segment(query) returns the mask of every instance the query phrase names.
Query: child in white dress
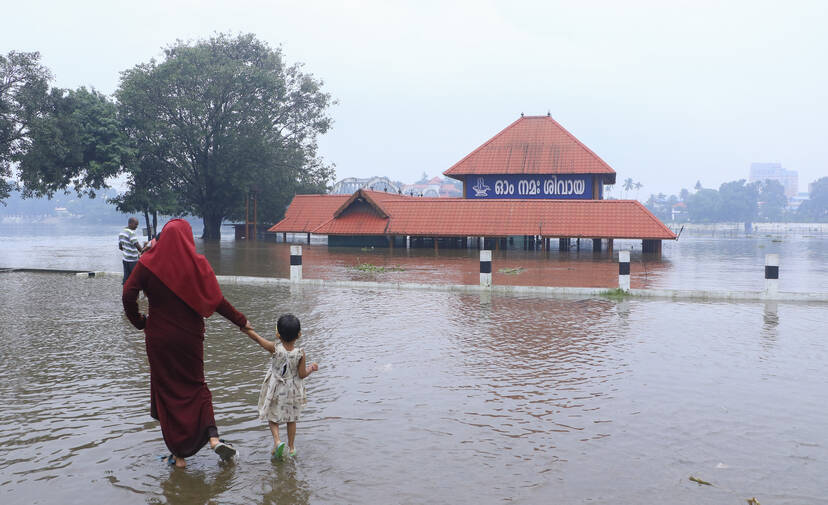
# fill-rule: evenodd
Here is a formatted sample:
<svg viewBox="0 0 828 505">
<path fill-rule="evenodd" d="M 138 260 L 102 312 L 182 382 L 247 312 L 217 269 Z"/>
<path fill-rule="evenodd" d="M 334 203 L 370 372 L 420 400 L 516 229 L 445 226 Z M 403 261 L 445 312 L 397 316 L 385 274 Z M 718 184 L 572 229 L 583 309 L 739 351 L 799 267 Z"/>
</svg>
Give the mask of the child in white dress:
<svg viewBox="0 0 828 505">
<path fill-rule="evenodd" d="M 304 349 L 295 347 L 295 342 L 301 335 L 300 320 L 291 314 L 284 314 L 277 320 L 277 331 L 278 343 L 264 339 L 251 329 L 246 331 L 249 336 L 272 354 L 271 362 L 262 385 L 258 402 L 259 419 L 268 421 L 274 442 L 274 447 L 271 453 L 272 459 L 281 459 L 287 455 L 291 457 L 296 455 L 295 441 L 296 423 L 306 402 L 304 379 L 319 368 L 317 363 L 306 366 Z M 280 440 L 279 426 L 282 422 L 287 425 L 288 451 L 285 451 L 285 443 Z"/>
</svg>

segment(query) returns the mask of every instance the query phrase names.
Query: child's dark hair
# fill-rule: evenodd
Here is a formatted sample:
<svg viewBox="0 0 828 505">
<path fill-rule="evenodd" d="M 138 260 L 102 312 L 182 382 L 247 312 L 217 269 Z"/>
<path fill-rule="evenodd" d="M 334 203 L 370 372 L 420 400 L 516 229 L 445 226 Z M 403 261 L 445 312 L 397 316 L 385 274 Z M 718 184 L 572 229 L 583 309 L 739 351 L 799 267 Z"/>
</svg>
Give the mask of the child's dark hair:
<svg viewBox="0 0 828 505">
<path fill-rule="evenodd" d="M 280 316 L 277 322 L 277 329 L 280 339 L 287 342 L 293 341 L 297 339 L 301 330 L 300 320 L 292 314 L 285 314 Z"/>
</svg>

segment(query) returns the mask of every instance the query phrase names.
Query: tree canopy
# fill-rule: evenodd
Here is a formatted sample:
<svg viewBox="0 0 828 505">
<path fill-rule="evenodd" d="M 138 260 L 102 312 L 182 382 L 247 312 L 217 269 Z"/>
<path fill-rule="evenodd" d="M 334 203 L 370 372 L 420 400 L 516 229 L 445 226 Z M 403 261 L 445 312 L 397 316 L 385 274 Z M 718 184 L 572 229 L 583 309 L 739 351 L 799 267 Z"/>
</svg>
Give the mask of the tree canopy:
<svg viewBox="0 0 828 505">
<path fill-rule="evenodd" d="M 798 213 L 801 218 L 809 220 L 824 221 L 828 220 L 828 177 L 823 177 L 812 183 L 810 195 L 810 199 L 803 202 L 798 209 Z"/>
<path fill-rule="evenodd" d="M 39 63 L 40 55 L 36 51 L 31 53 L 11 51 L 6 55 L 0 55 L 0 202 L 4 201 L 15 186 L 8 179 L 12 177 L 12 166 L 27 150 L 31 142 L 30 131 L 31 122 L 39 118 L 48 101 L 49 82 L 52 78 L 51 73 Z"/>
<path fill-rule="evenodd" d="M 138 151 L 136 167 L 155 166 L 166 176 L 146 181 L 133 176 L 134 183 L 156 185 L 175 194 L 180 210 L 203 217 L 205 239 L 220 238 L 220 225 L 223 219 L 243 217 L 245 196 L 251 192 L 257 195 L 260 217 L 272 221 L 280 218 L 295 191 L 323 192 L 333 177 L 333 170 L 317 157 L 317 136 L 326 132 L 332 124 L 326 110 L 332 102 L 330 95 L 322 91 L 322 82 L 302 72 L 300 65 L 287 66 L 279 49 L 273 49 L 250 34 L 234 37 L 220 35 L 194 43 L 179 42 L 165 50 L 164 61 L 141 64 L 123 72 L 117 95 L 123 123 Z"/>
<path fill-rule="evenodd" d="M 52 89 L 39 116 L 29 121 L 29 144 L 24 152 L 19 154 L 19 176 L 24 185 L 24 196 L 52 196 L 58 191 L 67 191 L 70 187 L 79 195 L 85 194 L 94 197 L 96 191 L 107 187 L 107 179 L 116 175 L 121 171 L 122 161 L 130 155 L 131 150 L 118 122 L 115 103 L 99 92 L 81 87 L 77 90 Z"/>
</svg>

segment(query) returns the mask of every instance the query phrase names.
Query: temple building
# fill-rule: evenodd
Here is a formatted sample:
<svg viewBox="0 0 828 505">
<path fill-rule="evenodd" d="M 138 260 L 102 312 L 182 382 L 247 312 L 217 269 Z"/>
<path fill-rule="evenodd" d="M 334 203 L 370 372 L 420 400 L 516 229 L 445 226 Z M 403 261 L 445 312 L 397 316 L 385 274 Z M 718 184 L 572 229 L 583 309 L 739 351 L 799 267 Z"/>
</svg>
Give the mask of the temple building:
<svg viewBox="0 0 828 505">
<path fill-rule="evenodd" d="M 603 200 L 603 186 L 616 183 L 616 173 L 610 166 L 549 116 L 522 116 L 517 120 L 444 172 L 445 176 L 460 180 L 463 185 L 462 198 L 427 198 L 360 189 L 349 195 L 296 195 L 288 208 L 284 219 L 270 228 L 269 232 L 308 234 L 328 235 L 328 246 L 423 247 L 470 247 L 492 249 L 515 247 L 548 249 L 557 240 L 558 250 L 569 250 L 573 241 L 590 240 L 593 250 L 612 249 L 614 239 L 641 239 L 644 253 L 661 253 L 661 240 L 677 237 L 637 200 Z"/>
</svg>

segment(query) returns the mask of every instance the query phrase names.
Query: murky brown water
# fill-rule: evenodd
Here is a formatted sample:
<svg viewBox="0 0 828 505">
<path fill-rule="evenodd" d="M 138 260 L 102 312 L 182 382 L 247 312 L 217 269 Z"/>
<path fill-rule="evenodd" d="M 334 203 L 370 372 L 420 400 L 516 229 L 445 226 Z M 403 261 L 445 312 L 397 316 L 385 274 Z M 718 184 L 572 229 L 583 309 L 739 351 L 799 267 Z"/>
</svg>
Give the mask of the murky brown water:
<svg viewBox="0 0 828 505">
<path fill-rule="evenodd" d="M 120 279 L 25 273 L 0 273 L 0 450 L 0 500 L 3 504 L 60 503 L 299 503 L 568 503 L 735 504 L 755 496 L 763 505 L 825 503 L 828 470 L 825 391 L 828 384 L 828 310 L 824 305 L 691 303 L 589 299 L 572 301 L 417 291 L 330 289 L 278 286 L 225 286 L 225 294 L 263 333 L 271 335 L 278 314 L 291 310 L 303 320 L 302 344 L 321 369 L 307 381 L 309 402 L 297 434 L 298 460 L 273 465 L 269 460 L 270 433 L 256 418 L 255 404 L 268 355 L 218 316 L 208 320 L 206 371 L 222 436 L 234 441 L 243 453 L 238 464 L 221 466 L 207 450 L 190 459 L 187 471 L 171 470 L 156 458 L 166 451 L 157 424 L 149 416 L 149 379 L 142 334 L 132 329 L 121 313 Z M 246 262 L 262 265 L 262 256 L 273 254 L 273 269 L 283 263 L 278 249 L 252 249 Z M 221 273 L 226 253 L 210 257 Z M 714 483 L 714 487 L 693 484 L 690 475 Z"/>
<path fill-rule="evenodd" d="M 589 247 L 567 252 L 510 250 L 493 252 L 493 280 L 494 284 L 590 287 L 617 287 L 618 278 L 617 251 L 632 247 L 631 282 L 633 288 L 655 288 L 717 290 L 764 290 L 764 254 L 777 253 L 780 257 L 780 291 L 828 292 L 828 236 L 818 233 L 811 235 L 756 235 L 749 237 L 713 237 L 685 232 L 679 242 L 664 241 L 662 259 L 641 256 L 641 241 L 617 241 L 615 256 L 593 253 Z M 479 284 L 479 250 L 387 249 L 329 248 L 322 243 L 303 245 L 303 277 L 322 279 L 465 284 Z M 48 225 L 16 226 L 0 224 L 0 268 L 56 268 L 86 270 L 121 271 L 121 261 L 116 245 L 117 227 L 65 226 Z M 289 277 L 289 244 L 262 242 L 234 242 L 230 233 L 225 233 L 226 240 L 214 243 L 196 242 L 197 248 L 207 256 L 217 273 L 231 275 Z M 384 273 L 366 273 L 353 268 L 363 262 L 387 268 Z"/>
</svg>

